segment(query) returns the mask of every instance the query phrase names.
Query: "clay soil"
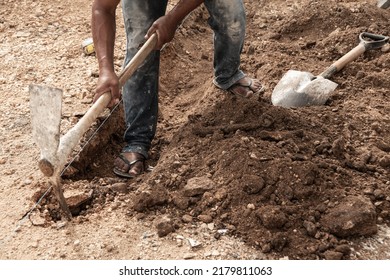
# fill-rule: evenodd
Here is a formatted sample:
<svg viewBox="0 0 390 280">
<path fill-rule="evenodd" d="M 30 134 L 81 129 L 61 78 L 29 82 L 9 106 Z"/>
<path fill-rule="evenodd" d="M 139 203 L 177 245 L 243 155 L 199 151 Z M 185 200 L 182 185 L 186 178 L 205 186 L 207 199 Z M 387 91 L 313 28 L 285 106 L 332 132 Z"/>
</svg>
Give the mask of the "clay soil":
<svg viewBox="0 0 390 280">
<path fill-rule="evenodd" d="M 307 71 L 317 75 L 358 44 L 358 36 L 363 31 L 390 36 L 390 10 L 376 8 L 376 0 L 366 1 L 333 0 L 329 1 L 278 1 L 246 0 L 247 32 L 241 67 L 249 75 L 261 80 L 266 89 L 264 94 L 248 99 L 238 98 L 213 86 L 213 56 L 212 33 L 207 24 L 208 13 L 203 6 L 197 9 L 181 25 L 173 41 L 162 50 L 160 86 L 160 111 L 157 133 L 147 164 L 154 168 L 133 181 L 119 178 L 112 173 L 113 162 L 123 145 L 123 115 L 120 106 L 104 124 L 107 111 L 90 130 L 69 160 L 75 159 L 62 176 L 62 187 L 74 214 L 71 221 L 66 220 L 46 179 L 38 168 L 40 152 L 33 140 L 28 89 L 29 84 L 40 84 L 63 89 L 62 134 L 66 133 L 90 107 L 98 75 L 96 56 L 84 54 L 80 46 L 84 39 L 91 37 L 90 13 L 92 1 L 23 1 L 0 0 L 0 90 L 1 94 L 0 115 L 1 127 L 0 140 L 0 259 L 311 259 L 388 259 L 390 255 L 390 175 L 390 69 L 390 53 L 387 45 L 383 49 L 367 51 L 331 78 L 339 85 L 324 105 L 289 109 L 273 106 L 270 99 L 273 88 L 289 69 Z M 119 7 L 115 59 L 116 69 L 120 71 L 124 55 L 125 41 L 121 11 Z"/>
</svg>

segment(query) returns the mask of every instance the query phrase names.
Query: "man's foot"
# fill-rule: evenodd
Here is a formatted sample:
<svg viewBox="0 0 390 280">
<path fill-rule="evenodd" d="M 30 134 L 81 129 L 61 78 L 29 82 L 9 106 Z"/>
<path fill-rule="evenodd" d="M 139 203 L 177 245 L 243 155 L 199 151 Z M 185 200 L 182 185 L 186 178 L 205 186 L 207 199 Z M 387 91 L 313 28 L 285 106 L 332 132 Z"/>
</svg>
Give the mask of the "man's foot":
<svg viewBox="0 0 390 280">
<path fill-rule="evenodd" d="M 138 153 L 132 152 L 128 152 L 124 153 L 121 153 L 116 159 L 114 163 L 114 167 L 115 166 L 113 170 L 116 175 L 127 178 L 133 178 L 141 174 L 145 171 L 145 157 L 142 155 Z"/>
<path fill-rule="evenodd" d="M 242 97 L 248 98 L 256 94 L 260 93 L 264 91 L 264 89 L 259 80 L 250 78 L 248 77 L 244 77 L 238 81 L 228 89 L 229 92 L 235 95 Z"/>
</svg>

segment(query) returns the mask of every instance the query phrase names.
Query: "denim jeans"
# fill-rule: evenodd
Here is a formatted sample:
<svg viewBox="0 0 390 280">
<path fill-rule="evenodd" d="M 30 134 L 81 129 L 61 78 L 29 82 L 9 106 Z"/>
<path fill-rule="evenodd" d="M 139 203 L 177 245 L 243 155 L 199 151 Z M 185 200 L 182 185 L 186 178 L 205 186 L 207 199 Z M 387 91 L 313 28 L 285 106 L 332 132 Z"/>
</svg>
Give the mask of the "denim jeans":
<svg viewBox="0 0 390 280">
<path fill-rule="evenodd" d="M 148 157 L 148 153 L 156 131 L 158 111 L 158 88 L 160 51 L 153 51 L 139 68 L 125 84 L 122 91 L 125 113 L 126 128 L 124 138 L 127 143 L 122 152 L 136 152 Z M 240 58 L 245 36 L 245 12 L 242 0 L 205 0 L 205 5 L 210 15 L 208 22 L 214 33 L 214 84 L 221 89 L 227 89 L 246 75 L 239 69 L 240 63 Z M 125 64 L 129 62 L 144 41 L 144 36 L 153 22 L 165 14 L 168 0 L 123 0 L 122 5 L 127 41 Z"/>
</svg>

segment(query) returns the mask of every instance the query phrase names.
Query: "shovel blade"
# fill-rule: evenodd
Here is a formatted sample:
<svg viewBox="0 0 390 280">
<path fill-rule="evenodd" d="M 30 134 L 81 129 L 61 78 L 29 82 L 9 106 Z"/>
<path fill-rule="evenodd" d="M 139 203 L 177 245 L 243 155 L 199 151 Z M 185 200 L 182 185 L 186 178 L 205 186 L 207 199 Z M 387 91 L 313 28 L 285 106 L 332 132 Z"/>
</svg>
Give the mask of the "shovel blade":
<svg viewBox="0 0 390 280">
<path fill-rule="evenodd" d="M 29 85 L 30 101 L 30 110 L 32 121 L 32 128 L 33 138 L 35 142 L 40 149 L 41 153 L 41 158 L 50 163 L 54 163 L 56 161 L 56 157 L 59 144 L 60 136 L 61 109 L 62 107 L 62 90 L 45 86 L 35 85 Z"/>
<path fill-rule="evenodd" d="M 271 96 L 271 100 L 273 105 L 287 108 L 320 105 L 325 104 L 331 92 L 333 92 L 338 85 L 331 81 L 320 76 L 315 76 L 308 72 L 304 72 L 293 70 L 289 70 L 282 78 L 276 86 Z"/>
</svg>

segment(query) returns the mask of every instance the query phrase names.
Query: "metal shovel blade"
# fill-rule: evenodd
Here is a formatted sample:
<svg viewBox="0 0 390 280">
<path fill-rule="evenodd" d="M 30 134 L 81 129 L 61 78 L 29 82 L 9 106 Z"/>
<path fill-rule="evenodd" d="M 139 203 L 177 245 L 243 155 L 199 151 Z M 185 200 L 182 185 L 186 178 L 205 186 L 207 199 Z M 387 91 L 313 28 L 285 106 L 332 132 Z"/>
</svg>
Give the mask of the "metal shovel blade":
<svg viewBox="0 0 390 280">
<path fill-rule="evenodd" d="M 62 90 L 45 86 L 33 85 L 29 85 L 30 101 L 30 110 L 32 121 L 33 138 L 35 142 L 40 149 L 41 153 L 41 159 L 46 159 L 50 162 L 56 162 L 57 158 L 57 152 L 59 144 L 60 136 L 61 109 L 62 107 Z M 52 168 L 47 172 L 52 172 L 54 168 Z M 52 175 L 48 174 L 46 175 L 50 176 Z"/>
<path fill-rule="evenodd" d="M 293 70 L 289 70 L 281 79 L 272 92 L 271 99 L 273 105 L 287 108 L 294 107 L 299 107 L 317 105 L 323 105 L 328 99 L 330 93 L 334 91 L 339 84 L 324 78 L 321 76 L 315 76 L 308 72 L 305 72 Z"/>
</svg>

